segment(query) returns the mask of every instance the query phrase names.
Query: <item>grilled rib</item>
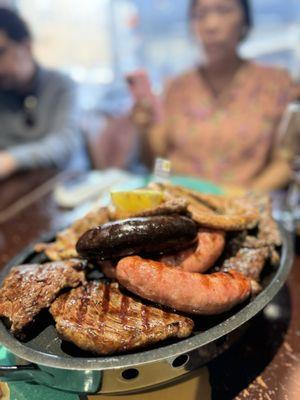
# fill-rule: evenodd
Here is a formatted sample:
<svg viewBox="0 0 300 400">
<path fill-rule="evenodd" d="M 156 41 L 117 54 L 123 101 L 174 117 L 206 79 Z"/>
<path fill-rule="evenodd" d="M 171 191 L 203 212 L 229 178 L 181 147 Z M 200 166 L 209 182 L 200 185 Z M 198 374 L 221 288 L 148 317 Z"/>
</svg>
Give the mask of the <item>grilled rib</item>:
<svg viewBox="0 0 300 400">
<path fill-rule="evenodd" d="M 191 334 L 194 325 L 192 320 L 173 313 L 165 312 L 158 308 L 147 306 L 136 300 L 121 293 L 117 283 L 107 284 L 94 281 L 83 287 L 80 287 L 62 295 L 53 303 L 50 310 L 56 322 L 56 328 L 65 340 L 72 342 L 82 349 L 103 355 L 107 354 L 124 352 L 158 342 L 171 337 L 185 338 Z"/>
</svg>

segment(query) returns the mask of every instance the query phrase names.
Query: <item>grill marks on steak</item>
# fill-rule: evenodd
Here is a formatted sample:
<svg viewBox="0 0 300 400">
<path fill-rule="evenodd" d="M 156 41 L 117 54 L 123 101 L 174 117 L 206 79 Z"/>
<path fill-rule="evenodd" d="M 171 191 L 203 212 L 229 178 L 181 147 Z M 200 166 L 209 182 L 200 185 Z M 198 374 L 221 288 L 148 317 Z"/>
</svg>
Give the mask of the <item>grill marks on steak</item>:
<svg viewBox="0 0 300 400">
<path fill-rule="evenodd" d="M 72 342 L 82 349 L 103 355 L 124 352 L 151 344 L 173 337 L 183 338 L 188 336 L 192 333 L 193 321 L 188 318 L 150 306 L 145 305 L 129 296 L 122 294 L 117 283 L 105 284 L 101 282 L 92 281 L 88 285 L 74 289 L 70 292 L 62 295 L 52 304 L 50 311 L 56 322 L 56 328 L 65 340 Z"/>
<path fill-rule="evenodd" d="M 78 260 L 71 260 L 64 262 L 52 262 L 41 265 L 37 264 L 23 265 L 12 268 L 7 277 L 6 277 L 0 290 L 0 317 L 7 317 L 11 323 L 11 331 L 16 334 L 20 332 L 25 326 L 29 324 L 42 309 L 49 307 L 60 291 L 65 288 L 70 287 L 75 287 L 81 284 L 85 283 L 85 273 L 81 270 L 85 267 L 85 262 Z"/>
</svg>

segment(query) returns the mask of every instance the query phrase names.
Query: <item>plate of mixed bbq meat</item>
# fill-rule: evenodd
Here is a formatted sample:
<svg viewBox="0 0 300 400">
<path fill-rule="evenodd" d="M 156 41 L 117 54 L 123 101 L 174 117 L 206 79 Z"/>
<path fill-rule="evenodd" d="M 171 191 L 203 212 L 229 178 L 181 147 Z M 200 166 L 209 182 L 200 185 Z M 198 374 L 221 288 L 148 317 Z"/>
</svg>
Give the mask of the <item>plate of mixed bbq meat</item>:
<svg viewBox="0 0 300 400">
<path fill-rule="evenodd" d="M 195 320 L 200 317 L 221 315 L 249 303 L 263 290 L 260 280 L 265 266 L 274 270 L 279 266 L 282 240 L 277 224 L 272 217 L 271 201 L 268 196 L 250 195 L 243 197 L 231 197 L 205 194 L 174 185 L 153 183 L 145 189 L 131 192 L 116 193 L 112 195 L 113 201 L 109 206 L 95 209 L 56 236 L 51 242 L 36 244 L 34 251 L 45 255 L 43 262 L 20 265 L 5 270 L 0 289 L 0 316 L 11 334 L 21 341 L 26 340 L 27 333 L 34 334 L 35 322 L 46 312 L 60 339 L 94 355 L 101 356 L 124 354 L 150 348 L 169 339 L 183 340 L 195 334 Z"/>
</svg>

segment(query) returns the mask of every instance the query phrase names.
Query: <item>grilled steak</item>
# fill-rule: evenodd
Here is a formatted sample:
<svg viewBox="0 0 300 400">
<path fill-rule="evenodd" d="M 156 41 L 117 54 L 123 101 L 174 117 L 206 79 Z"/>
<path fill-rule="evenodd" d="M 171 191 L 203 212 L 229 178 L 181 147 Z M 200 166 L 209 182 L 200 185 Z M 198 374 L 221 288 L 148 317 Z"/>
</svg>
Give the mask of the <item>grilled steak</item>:
<svg viewBox="0 0 300 400">
<path fill-rule="evenodd" d="M 165 312 L 158 308 L 147 306 L 136 300 L 121 293 L 117 283 L 107 284 L 94 281 L 83 287 L 80 287 L 62 295 L 53 303 L 50 310 L 56 322 L 56 328 L 65 340 L 72 342 L 82 349 L 103 355 L 107 354 L 124 352 L 158 342 L 171 337 L 177 337 L 182 338 L 190 335 L 193 328 L 193 320 L 171 313 Z"/>
<path fill-rule="evenodd" d="M 5 279 L 0 290 L 0 316 L 8 318 L 11 323 L 11 332 L 18 333 L 43 309 L 49 307 L 52 302 L 63 288 L 70 287 L 76 287 L 81 283 L 85 283 L 85 275 L 82 269 L 84 265 L 83 261 L 73 260 L 65 262 L 54 262 L 41 265 L 36 264 L 32 265 L 23 265 L 13 268 Z"/>
</svg>

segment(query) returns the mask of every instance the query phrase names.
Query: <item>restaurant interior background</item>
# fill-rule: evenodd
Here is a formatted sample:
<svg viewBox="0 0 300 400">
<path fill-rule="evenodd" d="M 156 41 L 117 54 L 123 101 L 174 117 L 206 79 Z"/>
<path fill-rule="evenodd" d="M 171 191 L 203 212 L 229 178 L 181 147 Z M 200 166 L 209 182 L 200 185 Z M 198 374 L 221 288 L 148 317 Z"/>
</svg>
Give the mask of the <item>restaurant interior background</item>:
<svg viewBox="0 0 300 400">
<path fill-rule="evenodd" d="M 193 64 L 197 49 L 191 45 L 190 34 L 187 22 L 187 0 L 89 0 L 83 3 L 79 0 L 7 0 L 0 3 L 13 5 L 19 9 L 29 23 L 33 30 L 37 55 L 39 60 L 46 65 L 58 68 L 70 74 L 79 85 L 81 104 L 84 110 L 98 114 L 119 112 L 128 106 L 130 100 L 123 78 L 125 73 L 141 66 L 147 68 L 157 91 L 161 89 L 161 83 L 167 78 Z M 300 0 L 253 0 L 255 28 L 241 50 L 244 55 L 270 63 L 284 65 L 289 68 L 294 77 L 300 79 Z"/>
</svg>

